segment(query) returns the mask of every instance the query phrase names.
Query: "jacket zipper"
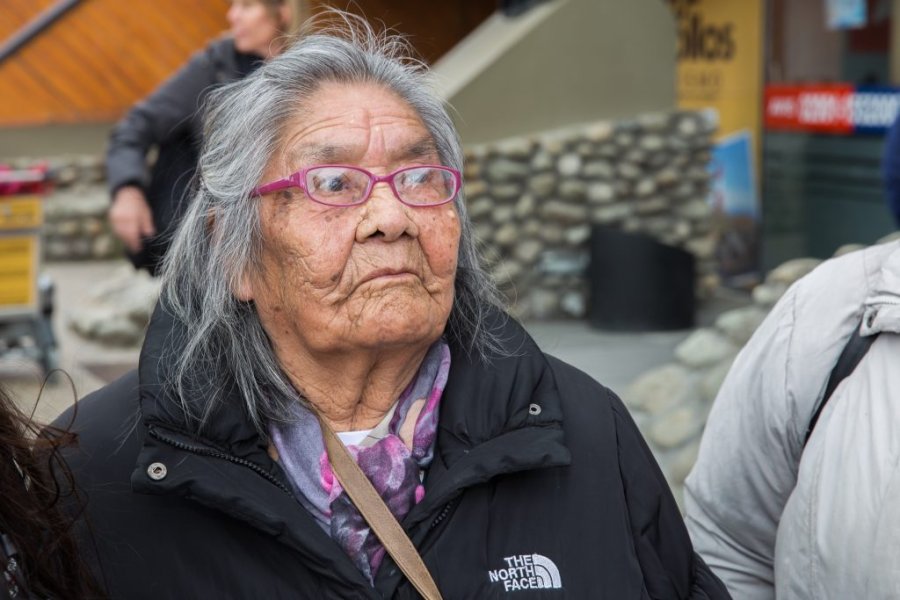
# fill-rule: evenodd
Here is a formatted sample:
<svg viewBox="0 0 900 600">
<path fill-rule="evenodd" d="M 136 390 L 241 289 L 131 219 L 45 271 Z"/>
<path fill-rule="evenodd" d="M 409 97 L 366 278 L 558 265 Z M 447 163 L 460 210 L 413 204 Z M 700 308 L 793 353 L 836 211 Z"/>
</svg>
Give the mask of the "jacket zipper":
<svg viewBox="0 0 900 600">
<path fill-rule="evenodd" d="M 279 480 L 256 464 L 232 455 L 205 447 L 199 446 L 192 446 L 164 436 L 157 428 L 150 426 L 149 431 L 150 435 L 155 438 L 178 449 L 199 455 L 222 459 L 235 464 L 247 467 L 273 484 L 293 498 L 293 493 Z"/>
<path fill-rule="evenodd" d="M 434 530 L 449 514 L 457 498 L 453 498 L 444 505 L 440 512 L 432 521 L 425 532 L 422 539 L 419 543 L 414 545 L 420 556 L 425 554 L 432 542 L 432 534 Z M 391 597 L 395 594 L 397 588 L 405 577 L 404 575 L 400 574 L 400 570 L 394 561 L 389 577 L 389 581 L 393 584 L 390 588 L 384 588 L 384 581 L 380 587 L 378 584 L 379 577 L 376 576 L 375 588 L 384 594 Z M 379 573 L 388 571 L 383 565 Z M 392 557 L 386 555 L 386 559 L 393 561 Z M 408 536 L 410 532 L 405 530 Z"/>
<path fill-rule="evenodd" d="M 429 527 L 429 531 L 437 527 L 448 515 L 455 501 L 455 498 L 446 503 L 441 511 L 438 516 L 434 519 Z"/>
<path fill-rule="evenodd" d="M 443 507 L 438 515 L 433 519 L 417 547 L 423 555 L 433 544 L 435 540 L 436 531 L 439 525 L 448 517 L 455 505 L 458 497 L 448 501 Z"/>
</svg>

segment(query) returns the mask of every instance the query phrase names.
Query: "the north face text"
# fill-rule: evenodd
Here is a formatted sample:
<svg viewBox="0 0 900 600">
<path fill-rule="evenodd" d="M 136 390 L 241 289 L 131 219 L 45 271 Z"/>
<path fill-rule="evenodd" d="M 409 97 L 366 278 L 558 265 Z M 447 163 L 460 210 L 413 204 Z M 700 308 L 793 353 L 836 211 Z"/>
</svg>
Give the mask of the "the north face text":
<svg viewBox="0 0 900 600">
<path fill-rule="evenodd" d="M 491 570 L 488 574 L 491 583 L 501 583 L 506 592 L 530 589 L 549 589 L 562 587 L 559 571 L 553 561 L 541 555 L 534 554 L 508 556 L 503 559 L 506 564 L 505 568 Z"/>
</svg>

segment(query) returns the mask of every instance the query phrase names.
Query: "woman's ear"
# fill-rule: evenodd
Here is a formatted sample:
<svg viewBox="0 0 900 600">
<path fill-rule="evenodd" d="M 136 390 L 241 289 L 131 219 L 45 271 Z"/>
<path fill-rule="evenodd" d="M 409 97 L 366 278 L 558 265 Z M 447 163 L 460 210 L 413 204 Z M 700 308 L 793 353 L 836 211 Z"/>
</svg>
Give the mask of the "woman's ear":
<svg viewBox="0 0 900 600">
<path fill-rule="evenodd" d="M 232 292 L 236 299 L 243 302 L 249 302 L 254 300 L 253 286 L 251 282 L 251 278 L 246 271 L 240 275 L 238 281 L 233 287 Z"/>
<path fill-rule="evenodd" d="M 254 299 L 253 288 L 250 277 L 246 269 L 236 279 L 236 281 L 232 280 L 231 286 L 231 291 L 235 298 L 243 302 L 249 302 Z M 220 242 L 217 226 L 217 220 L 216 209 L 211 208 L 207 211 L 206 218 L 206 228 L 212 239 L 213 244 Z"/>
</svg>

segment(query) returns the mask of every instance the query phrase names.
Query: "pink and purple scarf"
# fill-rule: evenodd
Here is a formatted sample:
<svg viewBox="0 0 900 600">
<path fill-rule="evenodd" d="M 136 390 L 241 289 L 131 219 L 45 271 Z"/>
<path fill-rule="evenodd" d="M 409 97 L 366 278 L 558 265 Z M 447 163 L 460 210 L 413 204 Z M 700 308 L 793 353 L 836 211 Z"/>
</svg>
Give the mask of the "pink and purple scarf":
<svg viewBox="0 0 900 600">
<path fill-rule="evenodd" d="M 396 518 L 401 521 L 424 496 L 423 471 L 431 463 L 436 436 L 440 400 L 447 381 L 450 365 L 450 347 L 441 339 L 430 348 L 417 374 L 382 422 L 358 445 L 349 445 L 348 449 Z M 279 457 L 279 462 L 290 480 L 297 499 L 315 518 L 320 525 L 342 548 L 371 583 L 384 557 L 385 550 L 342 488 L 332 472 L 317 419 L 308 408 L 297 403 L 293 420 L 286 423 L 271 423 L 270 429 L 271 438 Z"/>
</svg>

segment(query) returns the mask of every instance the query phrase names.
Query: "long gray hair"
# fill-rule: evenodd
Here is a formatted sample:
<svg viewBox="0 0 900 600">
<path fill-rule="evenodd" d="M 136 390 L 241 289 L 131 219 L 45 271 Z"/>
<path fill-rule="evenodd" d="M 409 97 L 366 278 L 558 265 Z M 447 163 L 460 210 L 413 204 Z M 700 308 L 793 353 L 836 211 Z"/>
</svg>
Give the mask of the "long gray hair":
<svg viewBox="0 0 900 600">
<path fill-rule="evenodd" d="M 269 163 L 280 149 L 287 120 L 301 112 L 305 101 L 325 82 L 378 84 L 396 93 L 416 111 L 435 142 L 442 164 L 463 170 L 462 148 L 452 122 L 440 99 L 430 90 L 427 69 L 411 58 L 407 42 L 398 36 L 376 32 L 361 19 L 340 12 L 340 26 L 304 38 L 249 77 L 213 92 L 208 100 L 205 127 L 205 140 L 199 163 L 197 189 L 166 258 L 162 302 L 178 323 L 179 339 L 167 347 L 165 386 L 185 407 L 186 417 L 200 427 L 227 396 L 238 392 L 255 427 L 264 434 L 266 421 L 283 419 L 299 397 L 282 370 L 252 303 L 242 302 L 233 295 L 244 274 L 260 268 L 262 234 L 257 202 L 249 198 Z M 454 202 L 462 225 L 453 305 L 445 334 L 480 361 L 499 350 L 499 341 L 486 319 L 502 303 L 494 285 L 481 267 L 462 192 Z"/>
</svg>

